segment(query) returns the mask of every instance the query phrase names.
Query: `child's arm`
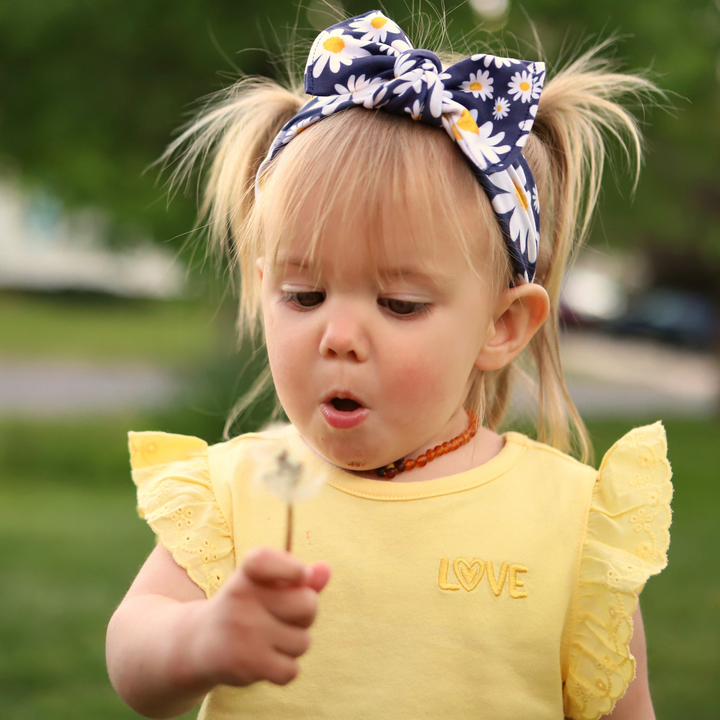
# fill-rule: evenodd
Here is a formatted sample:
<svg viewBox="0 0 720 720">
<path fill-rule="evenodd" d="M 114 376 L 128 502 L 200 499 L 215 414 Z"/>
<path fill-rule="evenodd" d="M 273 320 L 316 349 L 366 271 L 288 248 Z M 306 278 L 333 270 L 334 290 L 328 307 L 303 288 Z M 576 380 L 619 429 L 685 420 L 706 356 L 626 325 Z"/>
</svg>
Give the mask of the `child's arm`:
<svg viewBox="0 0 720 720">
<path fill-rule="evenodd" d="M 290 554 L 264 548 L 254 550 L 214 596 L 209 601 L 162 545 L 158 544 L 141 569 L 129 591 L 109 623 L 106 648 L 108 672 L 114 687 L 126 703 L 137 712 L 151 718 L 172 718 L 189 711 L 217 684 L 241 686 L 265 679 L 280 685 L 290 682 L 298 673 L 297 658 L 308 649 L 310 641 L 309 628 L 314 620 L 317 608 L 317 596 L 329 579 L 329 567 L 322 562 L 308 567 Z"/>
</svg>

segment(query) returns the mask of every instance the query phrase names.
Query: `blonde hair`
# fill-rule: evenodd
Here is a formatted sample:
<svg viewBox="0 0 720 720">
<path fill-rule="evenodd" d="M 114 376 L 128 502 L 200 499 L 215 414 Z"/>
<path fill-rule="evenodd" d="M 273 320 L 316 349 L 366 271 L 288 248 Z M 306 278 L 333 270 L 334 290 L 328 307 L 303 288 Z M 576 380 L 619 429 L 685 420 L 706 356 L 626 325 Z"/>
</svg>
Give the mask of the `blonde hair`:
<svg viewBox="0 0 720 720">
<path fill-rule="evenodd" d="M 386 113 L 355 108 L 337 113 L 308 128 L 277 155 L 263 176 L 263 190 L 255 199 L 255 176 L 275 135 L 308 100 L 299 83 L 285 87 L 269 79 L 244 78 L 215 97 L 164 154 L 163 159 L 179 158 L 170 181 L 174 184 L 187 178 L 195 165 L 210 162 L 200 214 L 200 227 L 206 227 L 211 247 L 227 256 L 240 282 L 239 334 L 254 339 L 259 328 L 260 298 L 256 262 L 265 247 L 276 248 L 282 235 L 290 232 L 310 192 L 323 201 L 311 203 L 316 212 L 311 253 L 315 249 L 339 191 L 361 194 L 366 207 L 375 208 L 380 225 L 389 207 L 410 206 L 420 228 L 426 222 L 442 222 L 476 269 L 479 262 L 489 263 L 499 287 L 512 279 L 509 257 L 489 201 L 464 159 L 444 131 Z M 607 154 L 606 139 L 615 137 L 631 162 L 637 182 L 642 156 L 641 134 L 635 117 L 618 102 L 625 95 L 639 100 L 658 90 L 641 75 L 619 73 L 600 53 L 609 44 L 608 40 L 576 58 L 546 81 L 533 128 L 523 151 L 537 183 L 542 212 L 536 282 L 546 288 L 551 304 L 550 316 L 531 341 L 526 353 L 537 388 L 538 417 L 535 424 L 538 439 L 586 461 L 592 456 L 588 434 L 567 389 L 560 360 L 558 312 L 562 280 L 569 262 L 588 234 Z M 486 425 L 495 430 L 507 412 L 516 362 L 498 371 L 475 375 L 465 406 L 480 412 Z M 226 437 L 237 416 L 256 399 L 271 380 L 268 367 L 252 391 L 235 406 L 226 426 Z M 482 256 L 470 227 L 489 229 Z M 459 189 L 475 198 L 470 207 L 457 207 Z M 333 173 L 328 173 L 322 159 L 332 158 Z M 347 213 L 357 203 L 346 202 Z"/>
</svg>

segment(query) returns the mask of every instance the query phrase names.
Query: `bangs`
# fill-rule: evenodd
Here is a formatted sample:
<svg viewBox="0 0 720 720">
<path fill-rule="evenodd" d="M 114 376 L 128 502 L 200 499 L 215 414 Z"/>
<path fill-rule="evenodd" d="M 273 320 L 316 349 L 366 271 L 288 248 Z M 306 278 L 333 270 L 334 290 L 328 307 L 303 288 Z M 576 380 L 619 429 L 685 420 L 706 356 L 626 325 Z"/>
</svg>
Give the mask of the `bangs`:
<svg viewBox="0 0 720 720">
<path fill-rule="evenodd" d="M 305 129 L 280 152 L 264 174 L 261 188 L 252 211 L 252 234 L 256 239 L 258 256 L 275 257 L 297 238 L 302 242 L 306 261 L 316 267 L 324 243 L 342 241 L 346 231 L 364 237 L 375 268 L 385 265 L 393 240 L 400 231 L 416 247 L 441 252 L 446 243 L 457 243 L 474 271 L 487 277 L 504 276 L 509 263 L 499 227 L 488 198 L 461 153 L 443 129 L 426 126 L 407 118 L 355 107 L 330 116 Z"/>
</svg>

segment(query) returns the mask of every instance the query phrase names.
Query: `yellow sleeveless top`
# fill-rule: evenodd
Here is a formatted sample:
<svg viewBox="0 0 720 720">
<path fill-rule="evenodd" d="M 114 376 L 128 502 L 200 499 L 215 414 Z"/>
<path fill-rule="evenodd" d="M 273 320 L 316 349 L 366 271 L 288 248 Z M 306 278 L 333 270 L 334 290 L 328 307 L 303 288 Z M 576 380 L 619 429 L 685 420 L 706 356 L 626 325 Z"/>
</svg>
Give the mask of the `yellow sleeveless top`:
<svg viewBox="0 0 720 720">
<path fill-rule="evenodd" d="M 293 551 L 303 562 L 328 561 L 334 574 L 321 596 L 311 649 L 300 660 L 301 674 L 286 687 L 263 682 L 242 688 L 218 686 L 204 699 L 199 717 L 208 720 L 321 720 L 449 718 L 456 720 L 562 720 L 564 715 L 580 720 L 592 720 L 610 712 L 634 676 L 635 663 L 628 647 L 637 597 L 648 577 L 665 567 L 672 490 L 664 429 L 660 423 L 631 431 L 607 452 L 599 471 L 517 433 L 506 433 L 504 449 L 488 463 L 467 472 L 428 481 L 395 483 L 358 478 L 331 465 L 310 450 L 293 427 L 242 436 L 210 447 L 198 438 L 154 432 L 129 433 L 133 478 L 138 488 L 139 511 L 193 581 L 211 597 L 251 548 L 260 545 L 284 547 L 286 505 L 254 480 L 258 444 L 286 448 L 324 482 L 316 496 L 296 504 Z"/>
</svg>

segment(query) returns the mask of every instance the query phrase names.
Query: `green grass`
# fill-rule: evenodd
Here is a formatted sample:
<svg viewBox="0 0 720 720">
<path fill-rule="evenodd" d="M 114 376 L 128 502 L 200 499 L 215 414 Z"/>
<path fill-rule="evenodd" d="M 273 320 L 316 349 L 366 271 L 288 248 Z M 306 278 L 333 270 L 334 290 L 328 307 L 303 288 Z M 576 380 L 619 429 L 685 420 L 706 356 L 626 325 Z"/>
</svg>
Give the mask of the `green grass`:
<svg viewBox="0 0 720 720">
<path fill-rule="evenodd" d="M 83 295 L 36 295 L 0 294 L 0 351 L 4 357 L 28 357 L 48 359 L 81 359 L 85 361 L 157 363 L 175 367 L 193 365 L 203 362 L 217 353 L 218 347 L 231 348 L 234 341 L 232 310 L 229 306 L 202 300 L 152 301 L 129 300 Z"/>
<path fill-rule="evenodd" d="M 107 679 L 104 660 L 104 633 L 109 618 L 153 544 L 152 532 L 135 515 L 134 493 L 128 470 L 125 434 L 128 429 L 160 428 L 172 416 L 172 430 L 196 433 L 216 441 L 220 421 L 179 413 L 160 418 L 117 418 L 72 423 L 0 422 L 0 565 L 3 569 L 3 591 L 0 595 L 0 700 L 3 718 L 10 720 L 122 719 L 138 717 L 117 698 Z M 648 637 L 651 684 L 659 720 L 709 720 L 716 717 L 720 701 L 720 548 L 717 518 L 720 512 L 720 487 L 718 480 L 720 421 L 673 420 L 666 423 L 675 478 L 673 537 L 668 570 L 650 581 L 641 598 Z M 634 423 L 603 421 L 590 424 L 599 456 Z"/>
</svg>

